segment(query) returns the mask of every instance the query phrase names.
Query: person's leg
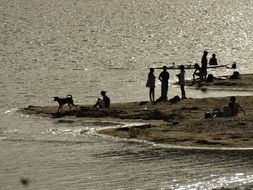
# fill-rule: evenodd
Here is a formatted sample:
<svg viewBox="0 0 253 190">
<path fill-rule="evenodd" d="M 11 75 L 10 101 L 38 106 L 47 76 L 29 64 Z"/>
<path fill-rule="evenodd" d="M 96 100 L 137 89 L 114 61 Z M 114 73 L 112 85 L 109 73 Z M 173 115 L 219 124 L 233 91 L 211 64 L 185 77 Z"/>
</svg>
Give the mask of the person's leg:
<svg viewBox="0 0 253 190">
<path fill-rule="evenodd" d="M 164 87 L 162 83 L 161 85 L 161 97 L 163 97 L 164 91 Z"/>
<path fill-rule="evenodd" d="M 153 95 L 152 93 L 153 97 L 151 98 L 153 98 L 153 102 L 155 102 L 155 88 L 153 88 Z"/>
<path fill-rule="evenodd" d="M 105 107 L 105 103 L 103 99 L 102 98 L 99 102 L 99 108 L 104 109 Z"/>
<path fill-rule="evenodd" d="M 154 102 L 154 88 L 150 88 L 150 101 L 153 102 Z"/>
<path fill-rule="evenodd" d="M 149 96 L 151 103 L 152 101 L 152 88 L 150 88 L 149 92 Z"/>
<path fill-rule="evenodd" d="M 168 84 L 164 84 L 164 97 L 167 98 L 168 90 Z"/>
<path fill-rule="evenodd" d="M 181 89 L 181 91 L 182 99 L 186 98 L 185 93 L 185 89 L 184 85 L 180 85 Z"/>
<path fill-rule="evenodd" d="M 92 106 L 95 107 L 99 106 L 99 103 L 101 99 L 99 98 L 98 97 L 97 102 Z"/>
</svg>

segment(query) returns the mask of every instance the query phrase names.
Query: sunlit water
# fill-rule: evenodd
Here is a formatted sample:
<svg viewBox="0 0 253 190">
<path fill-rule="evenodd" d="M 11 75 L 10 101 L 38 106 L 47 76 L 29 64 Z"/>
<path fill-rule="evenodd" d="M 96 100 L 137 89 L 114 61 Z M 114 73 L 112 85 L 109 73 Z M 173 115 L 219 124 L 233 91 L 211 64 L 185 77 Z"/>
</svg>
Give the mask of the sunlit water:
<svg viewBox="0 0 253 190">
<path fill-rule="evenodd" d="M 104 125 L 95 125 L 89 122 L 70 122 L 76 118 L 69 118 L 68 122 L 25 115 L 15 112 L 17 108 L 32 105 L 54 105 L 53 97 L 72 93 L 76 104 L 92 104 L 99 95 L 100 90 L 105 89 L 113 102 L 120 102 L 148 100 L 145 84 L 149 67 L 176 64 L 194 64 L 200 61 L 203 49 L 216 54 L 220 64 L 231 64 L 237 61 L 239 73 L 252 73 L 252 59 L 253 1 L 184 0 L 108 1 L 103 0 L 89 1 L 74 0 L 70 1 L 58 0 L 15 0 L 11 1 L 0 0 L 0 60 L 1 66 L 0 77 L 1 95 L 0 122 L 0 189 L 152 189 L 208 189 L 226 187 L 251 188 L 253 177 L 253 150 L 194 150 L 174 148 L 142 142 L 135 142 L 95 134 L 96 129 Z M 205 92 L 187 88 L 187 97 L 203 97 L 241 95 L 252 95 L 252 89 L 247 91 L 235 89 L 231 91 L 223 91 L 215 89 Z M 179 89 L 172 85 L 176 80 L 177 71 L 170 71 L 171 76 L 170 97 L 179 94 Z M 231 69 L 217 69 L 210 72 L 216 75 L 224 75 L 233 74 Z M 20 181 L 23 177 L 29 180 L 28 186 L 22 185 Z M 156 96 L 160 95 L 160 86 L 157 81 Z M 191 77 L 191 71 L 187 70 L 187 77 Z M 159 75 L 160 70 L 155 70 L 155 76 Z"/>
</svg>

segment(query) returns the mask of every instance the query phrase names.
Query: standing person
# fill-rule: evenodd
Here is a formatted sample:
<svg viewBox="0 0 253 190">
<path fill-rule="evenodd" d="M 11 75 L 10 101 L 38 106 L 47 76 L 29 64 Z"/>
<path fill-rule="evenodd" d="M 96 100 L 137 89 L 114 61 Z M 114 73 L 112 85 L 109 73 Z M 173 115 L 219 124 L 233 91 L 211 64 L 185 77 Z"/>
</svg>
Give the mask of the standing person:
<svg viewBox="0 0 253 190">
<path fill-rule="evenodd" d="M 154 100 L 155 92 L 155 79 L 154 72 L 154 68 L 150 68 L 150 71 L 148 75 L 148 79 L 146 84 L 147 85 L 145 86 L 150 88 L 149 95 L 149 96 L 151 103 L 154 103 L 155 99 Z"/>
<path fill-rule="evenodd" d="M 203 81 L 203 78 L 206 79 L 207 71 L 207 65 L 208 61 L 207 58 L 208 52 L 206 51 L 204 51 L 204 53 L 202 57 L 201 64 L 201 81 Z"/>
<path fill-rule="evenodd" d="M 185 99 L 186 98 L 185 93 L 185 74 L 184 65 L 180 65 L 180 72 L 177 76 L 179 80 L 179 84 L 181 89 L 181 93 L 182 99 Z"/>
<path fill-rule="evenodd" d="M 105 109 L 110 107 L 110 98 L 106 95 L 106 91 L 101 91 L 102 100 L 101 98 L 98 98 L 96 104 L 92 107 L 98 107 L 102 109 Z"/>
<path fill-rule="evenodd" d="M 163 66 L 163 71 L 160 73 L 159 78 L 160 82 L 161 80 L 161 97 L 163 100 L 167 100 L 168 86 L 168 82 L 170 77 L 168 72 L 167 71 L 167 67 L 165 66 Z"/>
<path fill-rule="evenodd" d="M 212 54 L 212 58 L 210 58 L 209 63 L 209 65 L 218 65 L 216 55 L 214 54 Z"/>
</svg>

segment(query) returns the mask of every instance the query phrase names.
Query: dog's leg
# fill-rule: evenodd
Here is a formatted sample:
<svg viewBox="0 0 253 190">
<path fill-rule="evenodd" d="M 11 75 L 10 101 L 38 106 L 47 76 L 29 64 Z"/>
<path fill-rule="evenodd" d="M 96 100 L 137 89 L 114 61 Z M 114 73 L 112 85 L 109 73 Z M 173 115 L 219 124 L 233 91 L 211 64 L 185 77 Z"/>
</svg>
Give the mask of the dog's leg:
<svg viewBox="0 0 253 190">
<path fill-rule="evenodd" d="M 70 103 L 68 103 L 69 109 L 71 110 L 72 109 Z"/>
<path fill-rule="evenodd" d="M 58 113 L 61 109 L 63 112 L 63 105 L 59 105 L 58 111 L 57 111 Z"/>
</svg>

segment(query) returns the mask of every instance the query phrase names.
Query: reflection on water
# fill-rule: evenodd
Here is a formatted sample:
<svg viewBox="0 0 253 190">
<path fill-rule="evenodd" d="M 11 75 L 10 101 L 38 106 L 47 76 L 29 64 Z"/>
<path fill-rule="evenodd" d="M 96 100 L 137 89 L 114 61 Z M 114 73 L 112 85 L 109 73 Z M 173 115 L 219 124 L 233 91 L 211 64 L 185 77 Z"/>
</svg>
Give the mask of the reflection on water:
<svg viewBox="0 0 253 190">
<path fill-rule="evenodd" d="M 3 163 L 3 170 L 5 174 L 0 176 L 3 181 L 2 185 L 8 185 L 9 189 L 13 188 L 18 189 L 17 179 L 22 176 L 29 178 L 31 188 L 41 189 L 49 187 L 53 189 L 79 189 L 83 188 L 88 189 L 126 189 L 130 187 L 133 189 L 204 189 L 219 188 L 225 186 L 235 187 L 250 183 L 253 179 L 252 167 L 252 151 L 224 151 L 186 150 L 160 148 L 143 144 L 118 141 L 112 141 L 83 135 L 81 142 L 55 141 L 27 141 L 5 140 L 0 143 L 11 151 L 4 155 L 11 156 L 8 162 Z M 31 157 L 26 154 L 36 153 L 36 158 Z M 31 150 L 31 143 L 35 146 L 36 150 Z M 12 183 L 6 183 L 6 177 L 12 177 L 7 181 Z M 13 171 L 17 171 L 14 176 Z M 16 147 L 14 150 L 13 143 Z"/>
<path fill-rule="evenodd" d="M 123 139 L 97 135 L 95 130 L 110 126 L 107 122 L 103 127 L 89 121 L 81 125 L 70 122 L 72 118 L 65 120 L 68 122 L 53 122 L 49 120 L 45 120 L 38 121 L 41 125 L 35 129 L 34 126 L 27 126 L 27 118 L 20 123 L 18 133 L 9 129 L 2 131 L 1 136 L 6 136 L 6 138 L 1 138 L 1 146 L 5 148 L 0 149 L 2 169 L 0 173 L 1 185 L 7 189 L 23 189 L 19 179 L 24 178 L 29 179 L 29 188 L 34 189 L 126 189 L 207 189 L 226 187 L 248 187 L 251 183 L 253 179 L 253 150 L 215 150 L 171 148 L 161 145 L 135 141 L 128 141 Z M 29 120 L 33 123 L 37 119 L 32 116 Z M 111 124 L 112 127 L 118 127 L 122 124 L 115 126 Z M 19 116 L 14 114 L 14 118 Z M 26 133 L 28 129 L 31 133 Z"/>
</svg>

